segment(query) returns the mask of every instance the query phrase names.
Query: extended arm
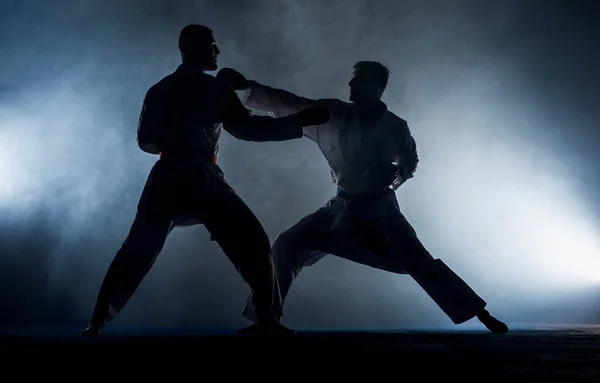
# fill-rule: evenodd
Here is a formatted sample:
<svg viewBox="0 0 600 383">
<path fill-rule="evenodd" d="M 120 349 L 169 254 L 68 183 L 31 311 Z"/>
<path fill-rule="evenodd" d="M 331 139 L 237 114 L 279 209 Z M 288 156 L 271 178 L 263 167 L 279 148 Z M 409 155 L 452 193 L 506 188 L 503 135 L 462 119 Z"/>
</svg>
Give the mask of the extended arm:
<svg viewBox="0 0 600 383">
<path fill-rule="evenodd" d="M 235 137 L 242 140 L 249 141 L 263 142 L 270 141 L 284 141 L 303 137 L 303 128 L 315 121 L 310 121 L 316 117 L 320 117 L 313 114 L 301 113 L 288 114 L 284 117 L 279 118 L 275 118 L 268 116 L 261 116 L 251 115 L 241 102 L 233 90 L 227 89 L 225 92 L 224 108 L 222 112 L 222 119 L 224 129 Z"/>
<path fill-rule="evenodd" d="M 245 91 L 244 100 L 244 105 L 254 109 L 270 112 L 274 117 L 285 117 L 313 106 L 328 107 L 322 100 L 314 100 L 299 96 L 287 91 L 266 86 L 254 81 L 249 80 L 243 75 L 237 71 L 231 68 L 223 68 L 217 74 L 217 78 L 222 81 L 234 90 L 239 91 Z"/>
<path fill-rule="evenodd" d="M 255 81 L 249 81 L 244 96 L 244 105 L 254 109 L 270 112 L 276 117 L 284 117 L 301 111 L 312 106 L 323 106 L 319 101 L 299 96 L 287 91 L 270 87 L 259 83 Z"/>
<path fill-rule="evenodd" d="M 315 100 L 298 96 L 290 92 L 266 86 L 254 81 L 249 81 L 240 73 L 230 68 L 222 68 L 216 76 L 233 90 L 244 90 L 246 93 L 244 97 L 244 104 L 248 107 L 268 112 L 273 116 L 277 118 L 292 118 L 293 114 L 308 112 L 316 108 L 320 109 L 320 113 L 306 113 L 313 114 L 310 123 L 304 123 L 303 135 L 317 142 L 319 135 L 319 125 L 325 124 L 329 122 L 330 118 L 341 110 L 338 106 L 342 104 L 340 100 L 328 99 Z M 285 121 L 281 121 L 282 126 L 290 122 Z M 322 114 L 321 118 L 316 117 L 320 114 Z"/>
</svg>

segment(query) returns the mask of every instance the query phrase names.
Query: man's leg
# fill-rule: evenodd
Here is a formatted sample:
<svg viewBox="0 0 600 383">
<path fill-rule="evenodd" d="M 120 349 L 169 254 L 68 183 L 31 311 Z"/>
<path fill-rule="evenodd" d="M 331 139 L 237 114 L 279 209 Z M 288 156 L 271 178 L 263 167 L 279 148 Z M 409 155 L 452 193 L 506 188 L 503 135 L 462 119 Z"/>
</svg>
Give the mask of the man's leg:
<svg viewBox="0 0 600 383">
<path fill-rule="evenodd" d="M 326 206 L 305 217 L 289 229 L 278 235 L 272 247 L 272 256 L 278 280 L 281 297 L 281 304 L 274 308 L 275 315 L 279 317 L 283 316 L 283 305 L 293 282 L 302 269 L 306 266 L 314 264 L 328 254 L 316 249 L 323 235 L 331 224 L 334 217 L 328 203 Z M 256 321 L 255 307 L 249 295 L 241 315 L 252 321 Z"/>
<path fill-rule="evenodd" d="M 504 333 L 508 331 L 506 325 L 493 317 L 485 310 L 486 302 L 480 297 L 456 274 L 440 259 L 434 259 L 419 240 L 415 231 L 400 211 L 394 195 L 390 195 L 382 202 L 388 205 L 385 211 L 384 221 L 388 232 L 388 242 L 383 253 L 371 252 L 371 256 L 366 258 L 361 262 L 371 266 L 397 273 L 407 273 L 412 277 L 448 316 L 456 324 L 460 324 L 477 316 L 493 333 Z"/>
<path fill-rule="evenodd" d="M 137 289 L 145 276 L 150 270 L 161 250 L 172 227 L 170 219 L 158 220 L 149 219 L 138 214 L 133 223 L 127 237 L 111 263 L 101 286 L 90 324 L 84 335 L 98 335 L 102 328 L 120 312 Z"/>
<path fill-rule="evenodd" d="M 292 332 L 279 324 L 276 314 L 281 300 L 277 278 L 273 265 L 269 239 L 261 224 L 251 210 L 225 181 L 217 175 L 213 175 L 214 189 L 199 200 L 198 215 L 214 239 L 218 243 L 244 280 L 251 288 L 252 300 L 257 310 L 257 325 L 266 332 Z"/>
<path fill-rule="evenodd" d="M 164 166 L 157 163 L 151 171 L 138 204 L 138 211 L 127 237 L 111 263 L 100 289 L 89 327 L 84 331 L 84 335 L 91 336 L 99 336 L 103 327 L 119 313 L 137 289 L 162 249 L 167 237 L 173 226 L 169 210 L 168 194 L 170 186 L 166 183 Z"/>
</svg>

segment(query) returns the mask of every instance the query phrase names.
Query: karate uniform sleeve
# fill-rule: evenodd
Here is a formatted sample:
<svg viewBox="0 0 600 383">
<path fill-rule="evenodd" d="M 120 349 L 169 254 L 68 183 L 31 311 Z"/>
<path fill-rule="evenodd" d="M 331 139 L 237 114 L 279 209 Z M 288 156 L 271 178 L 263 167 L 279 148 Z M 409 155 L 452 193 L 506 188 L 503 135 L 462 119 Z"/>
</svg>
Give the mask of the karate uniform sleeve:
<svg viewBox="0 0 600 383">
<path fill-rule="evenodd" d="M 401 126 L 398 142 L 399 144 L 398 149 L 398 153 L 396 157 L 396 162 L 400 170 L 398 176 L 392 185 L 394 189 L 396 189 L 409 179 L 413 177 L 419 163 L 419 159 L 415 140 L 411 133 L 407 123 L 405 121 L 402 127 Z"/>
<path fill-rule="evenodd" d="M 141 112 L 138 120 L 136 140 L 140 149 L 147 153 L 154 154 L 159 154 L 161 151 L 161 143 L 165 137 L 165 131 L 168 127 L 166 106 L 164 102 L 161 90 L 156 84 L 148 90 L 144 99 Z"/>
<path fill-rule="evenodd" d="M 250 86 L 245 92 L 243 98 L 244 105 L 250 108 L 267 112 L 271 115 L 278 118 L 292 115 L 312 106 L 318 106 L 328 108 L 331 114 L 331 118 L 328 123 L 320 126 L 311 125 L 303 128 L 303 135 L 318 143 L 319 139 L 319 129 L 335 121 L 337 116 L 342 112 L 343 104 L 340 100 L 332 99 L 312 99 L 299 96 L 287 91 L 270 87 L 259 83 L 255 81 L 250 81 Z"/>
<path fill-rule="evenodd" d="M 279 141 L 284 141 L 303 137 L 303 125 L 300 116 L 293 114 L 280 118 L 276 118 L 269 116 L 261 116 L 251 115 L 250 111 L 246 109 L 234 91 L 228 89 L 224 91 L 222 115 L 223 128 L 233 136 L 241 140 L 258 142 Z"/>
<path fill-rule="evenodd" d="M 299 96 L 287 91 L 270 87 L 251 81 L 250 86 L 245 92 L 243 100 L 244 105 L 251 108 L 264 111 L 271 113 L 275 117 L 285 117 L 303 110 L 309 107 L 317 105 L 318 101 L 311 99 Z"/>
</svg>

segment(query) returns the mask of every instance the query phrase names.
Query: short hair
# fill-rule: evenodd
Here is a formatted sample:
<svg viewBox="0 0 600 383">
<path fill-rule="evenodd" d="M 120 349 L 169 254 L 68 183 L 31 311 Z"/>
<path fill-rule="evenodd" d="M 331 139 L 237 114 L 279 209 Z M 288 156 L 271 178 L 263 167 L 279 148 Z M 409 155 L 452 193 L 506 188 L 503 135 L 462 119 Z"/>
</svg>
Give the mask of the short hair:
<svg viewBox="0 0 600 383">
<path fill-rule="evenodd" d="M 213 32 L 211 29 L 203 25 L 191 24 L 186 26 L 181 30 L 178 43 L 179 48 L 181 52 L 187 55 L 193 54 L 198 47 L 198 43 L 203 40 L 207 40 L 212 36 Z"/>
<path fill-rule="evenodd" d="M 360 61 L 355 64 L 353 68 L 357 71 L 366 72 L 371 76 L 377 81 L 378 81 L 381 88 L 381 94 L 386 88 L 389 80 L 390 70 L 384 65 L 379 62 L 371 61 Z"/>
</svg>

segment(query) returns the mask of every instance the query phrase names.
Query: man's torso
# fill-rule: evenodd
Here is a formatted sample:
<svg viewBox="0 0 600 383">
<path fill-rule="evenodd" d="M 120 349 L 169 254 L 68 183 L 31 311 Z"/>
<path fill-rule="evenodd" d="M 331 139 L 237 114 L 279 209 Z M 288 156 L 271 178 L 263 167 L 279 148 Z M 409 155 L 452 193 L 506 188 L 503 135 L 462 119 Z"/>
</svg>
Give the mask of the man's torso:
<svg viewBox="0 0 600 383">
<path fill-rule="evenodd" d="M 151 88 L 159 102 L 154 107 L 162 108 L 162 112 L 165 117 L 162 123 L 165 130 L 165 139 L 161 146 L 162 156 L 166 156 L 182 158 L 206 158 L 211 160 L 218 154 L 220 137 L 222 129 L 222 116 L 224 93 L 223 85 L 214 77 L 197 70 L 186 68 L 183 64 L 173 73 L 167 76 Z"/>
<path fill-rule="evenodd" d="M 319 146 L 331 168 L 333 177 L 339 187 L 350 193 L 361 194 L 373 192 L 381 190 L 381 186 L 370 183 L 369 173 L 378 162 L 395 162 L 402 149 L 402 142 L 409 133 L 405 122 L 386 109 L 377 121 L 360 122 L 358 109 L 354 104 L 338 101 L 332 108 L 332 116 L 330 121 L 319 128 L 317 137 L 311 137 Z"/>
</svg>

